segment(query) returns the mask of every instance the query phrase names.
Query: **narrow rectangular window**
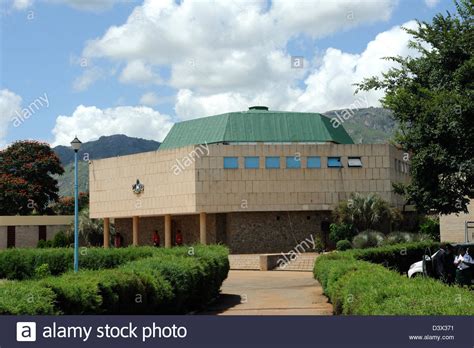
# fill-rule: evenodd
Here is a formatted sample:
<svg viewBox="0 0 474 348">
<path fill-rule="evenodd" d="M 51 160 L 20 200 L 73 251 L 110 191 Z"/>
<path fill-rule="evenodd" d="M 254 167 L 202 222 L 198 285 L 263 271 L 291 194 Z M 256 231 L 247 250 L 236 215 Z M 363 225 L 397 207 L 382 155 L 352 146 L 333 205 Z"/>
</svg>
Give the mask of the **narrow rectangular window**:
<svg viewBox="0 0 474 348">
<path fill-rule="evenodd" d="M 316 168 L 321 168 L 321 160 L 319 156 L 311 156 L 307 157 L 307 168 L 313 169 Z"/>
<path fill-rule="evenodd" d="M 280 157 L 272 156 L 270 156 L 265 158 L 265 167 L 268 169 L 279 169 L 280 167 Z"/>
<path fill-rule="evenodd" d="M 348 167 L 362 167 L 361 157 L 349 157 L 348 160 Z"/>
<path fill-rule="evenodd" d="M 250 157 L 245 157 L 244 160 L 244 164 L 246 169 L 258 169 L 259 167 L 259 157 L 252 156 Z"/>
<path fill-rule="evenodd" d="M 227 169 L 238 169 L 238 157 L 224 157 L 224 168 Z"/>
<path fill-rule="evenodd" d="M 286 159 L 286 168 L 291 169 L 297 169 L 301 168 L 301 160 L 299 157 L 291 156 L 287 156 Z"/>
<path fill-rule="evenodd" d="M 7 229 L 7 248 L 10 248 L 15 247 L 16 242 L 15 230 L 16 229 L 15 226 L 8 226 Z"/>
<path fill-rule="evenodd" d="M 338 168 L 342 167 L 341 158 L 342 157 L 328 157 L 328 168 Z"/>
<path fill-rule="evenodd" d="M 42 225 L 38 226 L 39 237 L 38 240 L 42 240 L 45 241 L 47 237 L 47 233 L 46 226 Z"/>
</svg>

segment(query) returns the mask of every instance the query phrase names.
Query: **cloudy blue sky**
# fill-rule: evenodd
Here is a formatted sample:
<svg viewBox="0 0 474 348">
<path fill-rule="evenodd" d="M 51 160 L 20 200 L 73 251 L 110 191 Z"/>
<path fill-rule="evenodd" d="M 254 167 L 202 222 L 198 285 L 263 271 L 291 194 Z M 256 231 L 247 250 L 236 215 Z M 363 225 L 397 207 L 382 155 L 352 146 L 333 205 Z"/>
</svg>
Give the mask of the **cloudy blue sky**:
<svg viewBox="0 0 474 348">
<path fill-rule="evenodd" d="M 380 59 L 385 56 L 416 54 L 405 47 L 409 37 L 399 26 L 415 27 L 414 19 L 429 20 L 438 12 L 454 11 L 452 0 L 349 0 L 331 1 L 201 0 L 197 1 L 147 0 L 0 0 L 1 42 L 0 75 L 0 148 L 19 139 L 38 139 L 56 145 L 66 145 L 77 134 L 82 141 L 94 140 L 101 136 L 119 133 L 161 141 L 173 123 L 182 120 L 230 111 L 244 110 L 251 105 L 268 105 L 271 109 L 322 112 L 334 109 L 351 107 L 356 101 L 359 105 L 378 106 L 380 91 L 354 96 L 354 84 L 366 76 L 377 75 L 392 64 Z M 304 56 L 303 68 L 294 68 L 291 64 L 291 56 Z"/>
</svg>

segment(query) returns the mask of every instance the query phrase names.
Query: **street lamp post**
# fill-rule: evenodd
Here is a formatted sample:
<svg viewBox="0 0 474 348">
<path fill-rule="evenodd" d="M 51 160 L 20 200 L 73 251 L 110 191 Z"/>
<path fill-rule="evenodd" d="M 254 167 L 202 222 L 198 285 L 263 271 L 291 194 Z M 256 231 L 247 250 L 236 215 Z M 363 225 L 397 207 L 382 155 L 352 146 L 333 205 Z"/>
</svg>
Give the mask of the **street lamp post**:
<svg viewBox="0 0 474 348">
<path fill-rule="evenodd" d="M 82 143 L 76 136 L 71 143 L 71 146 L 75 152 L 74 157 L 74 184 L 75 206 L 74 231 L 74 272 L 78 272 L 79 266 L 79 253 L 78 248 L 79 244 L 78 223 L 78 163 L 77 158 L 78 152 Z"/>
</svg>

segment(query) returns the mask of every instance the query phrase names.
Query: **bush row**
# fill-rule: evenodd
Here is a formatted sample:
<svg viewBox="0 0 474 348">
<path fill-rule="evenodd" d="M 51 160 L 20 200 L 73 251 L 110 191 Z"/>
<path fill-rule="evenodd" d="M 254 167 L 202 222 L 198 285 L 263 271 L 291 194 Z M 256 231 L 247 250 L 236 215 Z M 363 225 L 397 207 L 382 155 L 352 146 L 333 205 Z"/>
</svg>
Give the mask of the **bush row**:
<svg viewBox="0 0 474 348">
<path fill-rule="evenodd" d="M 169 249 L 152 249 L 152 257 L 129 262 L 114 269 L 95 270 L 86 270 L 75 273 L 69 272 L 60 276 L 46 278 L 34 281 L 6 281 L 0 285 L 0 314 L 158 314 L 185 313 L 202 307 L 218 294 L 221 284 L 227 276 L 229 268 L 227 248 L 219 246 L 197 246 L 192 248 L 184 247 Z M 3 296 L 11 292 L 12 296 Z"/>
<path fill-rule="evenodd" d="M 415 279 L 409 279 L 380 265 L 354 259 L 353 254 L 347 252 L 324 255 L 317 258 L 314 269 L 314 275 L 321 283 L 324 291 L 334 305 L 335 314 L 354 315 L 474 315 L 474 294 L 467 289 L 445 285 L 435 280 L 423 278 Z"/>
<path fill-rule="evenodd" d="M 27 249 L 25 249 L 8 249 L 0 252 L 0 279 L 4 278 L 14 280 L 21 280 L 35 278 L 38 274 L 37 269 L 46 264 L 51 275 L 58 275 L 73 269 L 74 251 L 72 248 Z M 80 268 L 93 270 L 113 268 L 130 261 L 152 256 L 155 251 L 152 247 L 128 247 L 126 248 L 113 248 L 109 249 L 97 248 L 80 248 L 79 264 Z"/>
<path fill-rule="evenodd" d="M 352 254 L 356 259 L 363 260 L 378 264 L 381 264 L 388 268 L 395 270 L 403 274 L 407 272 L 411 264 L 422 260 L 423 255 L 426 253 L 432 255 L 439 247 L 440 243 L 432 241 L 424 241 L 420 242 L 416 242 L 390 245 L 382 247 L 363 249 L 356 249 L 347 252 Z"/>
</svg>

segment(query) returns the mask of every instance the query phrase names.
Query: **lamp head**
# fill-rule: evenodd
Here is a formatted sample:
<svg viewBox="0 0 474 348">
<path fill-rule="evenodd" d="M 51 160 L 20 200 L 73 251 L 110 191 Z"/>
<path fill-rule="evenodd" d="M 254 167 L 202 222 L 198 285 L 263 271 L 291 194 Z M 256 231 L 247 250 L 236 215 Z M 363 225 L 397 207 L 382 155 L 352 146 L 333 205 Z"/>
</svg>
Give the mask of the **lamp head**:
<svg viewBox="0 0 474 348">
<path fill-rule="evenodd" d="M 71 146 L 76 153 L 80 148 L 82 143 L 77 137 L 77 136 L 72 140 L 71 145 Z"/>
</svg>

